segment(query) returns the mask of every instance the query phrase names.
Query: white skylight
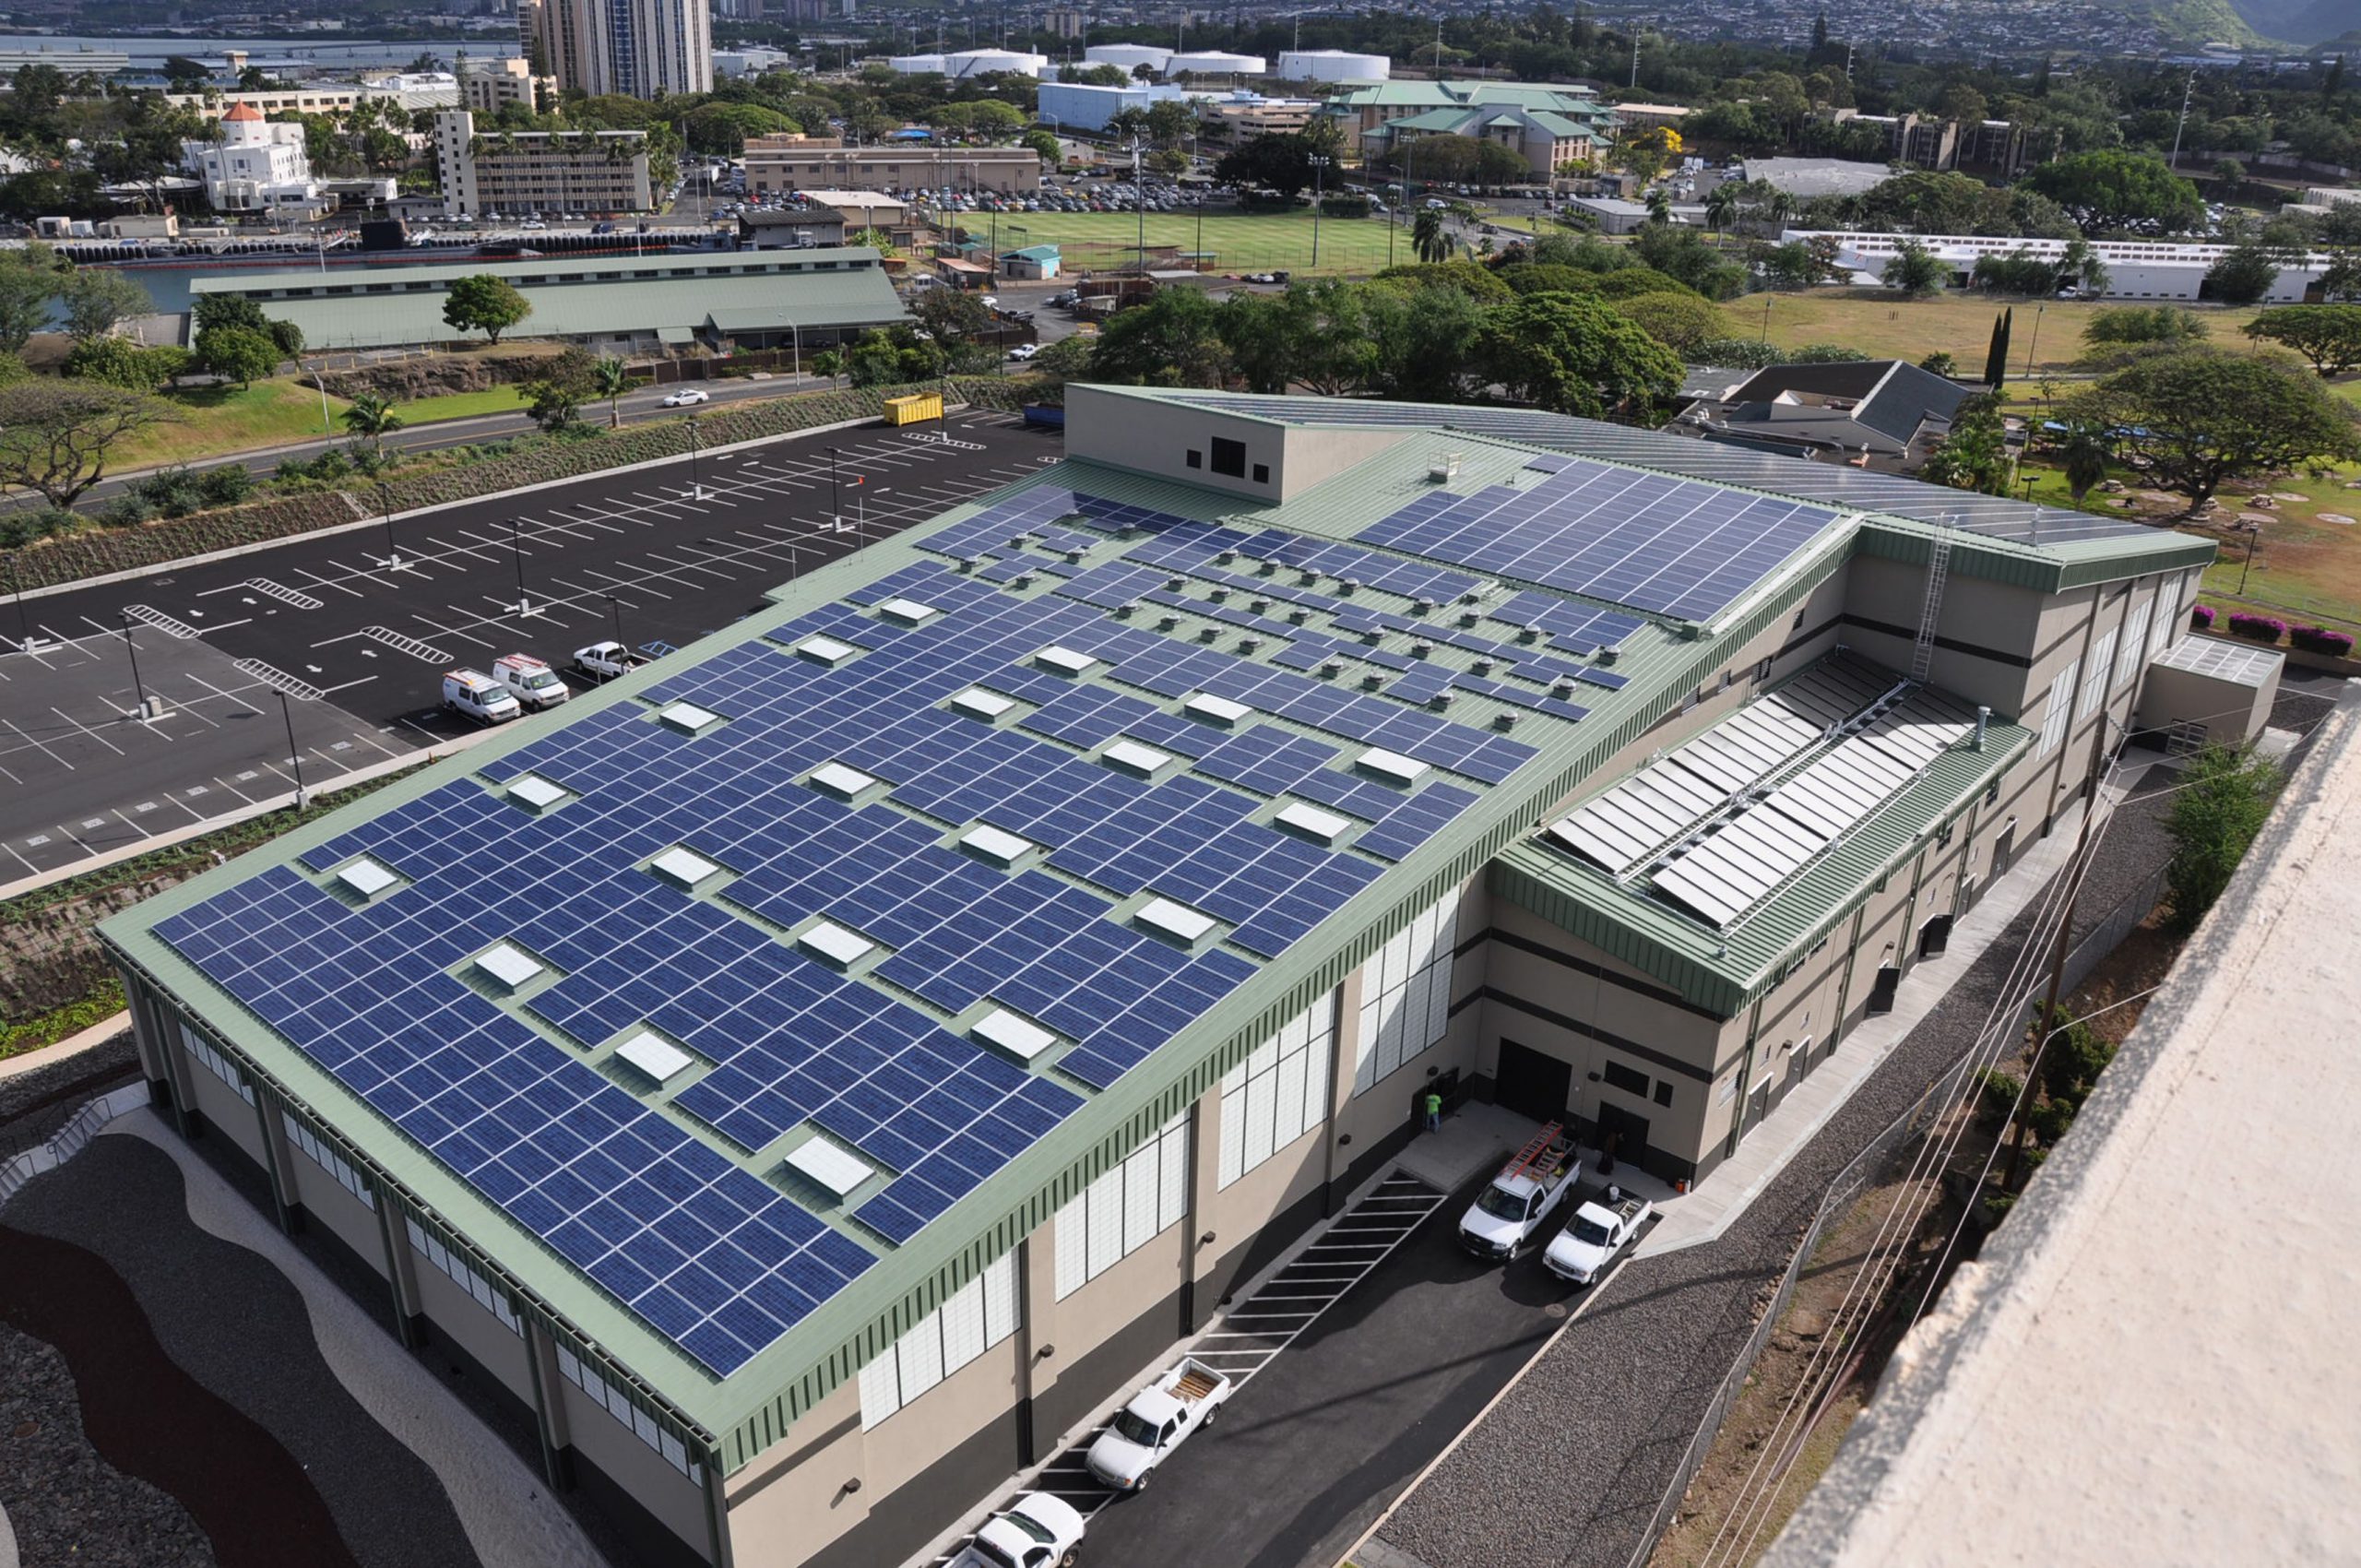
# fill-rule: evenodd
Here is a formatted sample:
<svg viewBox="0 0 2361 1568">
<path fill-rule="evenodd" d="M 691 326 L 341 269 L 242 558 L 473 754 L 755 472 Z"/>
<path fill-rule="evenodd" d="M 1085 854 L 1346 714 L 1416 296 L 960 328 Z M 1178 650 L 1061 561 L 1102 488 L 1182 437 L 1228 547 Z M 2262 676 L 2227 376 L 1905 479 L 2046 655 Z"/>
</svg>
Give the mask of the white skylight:
<svg viewBox="0 0 2361 1568">
<path fill-rule="evenodd" d="M 853 932 L 823 921 L 800 935 L 799 944 L 838 966 L 848 967 L 874 950 L 875 944 Z"/>
<path fill-rule="evenodd" d="M 825 636 L 815 635 L 807 637 L 794 645 L 795 651 L 803 657 L 832 666 L 850 658 L 859 650 L 850 645 Z"/>
<path fill-rule="evenodd" d="M 655 857 L 650 863 L 650 869 L 666 878 L 684 887 L 692 888 L 721 869 L 717 864 L 683 848 L 675 847 Z"/>
<path fill-rule="evenodd" d="M 840 763 L 831 761 L 814 768 L 809 777 L 810 782 L 828 792 L 845 800 L 851 800 L 878 782 L 874 777 Z"/>
<path fill-rule="evenodd" d="M 1151 775 L 1172 760 L 1170 754 L 1127 740 L 1120 740 L 1107 747 L 1102 754 L 1103 760 L 1126 771 L 1145 777 Z"/>
<path fill-rule="evenodd" d="M 477 967 L 495 980 L 512 991 L 520 988 L 543 972 L 543 966 L 511 944 L 502 943 L 478 956 L 475 962 Z"/>
<path fill-rule="evenodd" d="M 399 880 L 396 873 L 371 859 L 362 858 L 341 869 L 338 873 L 338 878 L 348 888 L 365 898 L 396 885 Z"/>
<path fill-rule="evenodd" d="M 1277 812 L 1275 820 L 1281 826 L 1325 844 L 1333 844 L 1350 829 L 1351 822 L 1349 818 L 1299 802 L 1291 802 Z"/>
<path fill-rule="evenodd" d="M 617 1047 L 615 1055 L 659 1085 L 666 1082 L 693 1064 L 694 1058 L 653 1032 L 643 1028 Z"/>
<path fill-rule="evenodd" d="M 1138 910 L 1135 918 L 1139 923 L 1187 944 L 1192 944 L 1216 927 L 1214 919 L 1195 909 L 1158 897 Z"/>
<path fill-rule="evenodd" d="M 894 598 L 878 606 L 882 615 L 908 625 L 917 625 L 936 615 L 938 612 L 935 607 L 905 598 Z"/>
<path fill-rule="evenodd" d="M 1036 661 L 1043 667 L 1067 675 L 1077 676 L 1086 672 L 1099 662 L 1096 656 L 1053 644 L 1036 654 Z"/>
<path fill-rule="evenodd" d="M 980 1017 L 971 1028 L 970 1034 L 1026 1061 L 1030 1061 L 1056 1043 L 1056 1036 L 1020 1016 L 1006 1009 L 996 1008 Z"/>
<path fill-rule="evenodd" d="M 1428 765 L 1412 758 L 1381 748 L 1372 747 L 1361 753 L 1356 760 L 1356 765 L 1360 770 L 1391 782 L 1406 785 L 1414 783 L 1429 770 Z"/>
<path fill-rule="evenodd" d="M 970 716 L 989 721 L 999 718 L 1016 706 L 1015 700 L 978 686 L 963 692 L 951 698 L 952 707 Z"/>
<path fill-rule="evenodd" d="M 1032 842 L 1018 836 L 983 824 L 971 829 L 959 838 L 961 845 L 1005 866 L 1013 864 L 1036 848 Z"/>
<path fill-rule="evenodd" d="M 1192 717 L 1225 727 L 1233 726 L 1254 711 L 1246 705 L 1208 694 L 1199 693 L 1190 697 L 1183 706 L 1183 711 Z"/>
<path fill-rule="evenodd" d="M 664 722 L 694 735 L 719 721 L 722 716 L 691 703 L 679 700 L 658 710 L 658 718 Z"/>
<path fill-rule="evenodd" d="M 545 809 L 564 799 L 569 792 L 564 787 L 536 774 L 524 774 L 511 781 L 506 789 L 510 796 L 537 810 Z"/>
<path fill-rule="evenodd" d="M 841 1198 L 874 1173 L 873 1167 L 831 1143 L 816 1138 L 802 1145 L 785 1157 L 785 1165 Z"/>
</svg>

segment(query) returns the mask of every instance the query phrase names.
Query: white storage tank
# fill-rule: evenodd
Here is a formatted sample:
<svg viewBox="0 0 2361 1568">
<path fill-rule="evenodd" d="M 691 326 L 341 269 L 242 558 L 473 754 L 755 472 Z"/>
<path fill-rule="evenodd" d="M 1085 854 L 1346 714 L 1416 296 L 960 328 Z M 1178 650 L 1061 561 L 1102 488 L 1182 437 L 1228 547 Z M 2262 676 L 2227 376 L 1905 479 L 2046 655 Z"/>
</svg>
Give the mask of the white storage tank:
<svg viewBox="0 0 2361 1568">
<path fill-rule="evenodd" d="M 1262 57 L 1218 52 L 1176 53 L 1169 57 L 1164 68 L 1168 77 L 1187 74 L 1223 76 L 1257 76 L 1268 73 L 1268 64 Z"/>
<path fill-rule="evenodd" d="M 1160 74 L 1164 73 L 1173 52 L 1161 47 L 1135 44 L 1109 44 L 1086 47 L 1084 58 L 1086 65 L 1112 65 L 1130 74 L 1141 64 Z"/>
<path fill-rule="evenodd" d="M 1328 49 L 1283 52 L 1278 58 L 1278 74 L 1283 79 L 1323 82 L 1383 82 L 1390 78 L 1390 56 Z"/>
</svg>

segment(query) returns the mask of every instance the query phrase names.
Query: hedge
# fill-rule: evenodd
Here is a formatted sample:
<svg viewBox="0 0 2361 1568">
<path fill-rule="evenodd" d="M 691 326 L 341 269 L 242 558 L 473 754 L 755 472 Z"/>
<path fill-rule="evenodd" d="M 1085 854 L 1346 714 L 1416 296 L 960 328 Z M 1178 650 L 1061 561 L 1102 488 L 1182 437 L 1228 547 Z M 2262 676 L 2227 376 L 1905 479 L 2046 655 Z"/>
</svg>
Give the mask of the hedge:
<svg viewBox="0 0 2361 1568">
<path fill-rule="evenodd" d="M 161 565 L 198 554 L 283 539 L 378 515 L 376 487 L 363 479 L 351 489 L 282 496 L 113 530 L 89 526 L 5 553 L 17 576 L 13 586 L 35 588 Z M 461 501 L 684 454 L 690 449 L 686 421 L 673 420 L 561 443 L 552 442 L 443 470 L 397 476 L 386 481 L 386 495 L 397 511 Z M 708 448 L 881 415 L 884 398 L 907 390 L 937 390 L 939 382 L 914 387 L 884 387 L 799 394 L 718 409 L 698 418 L 699 445 Z M 1031 382 L 993 377 L 953 378 L 953 398 L 974 407 L 1013 410 L 1021 407 Z"/>
<path fill-rule="evenodd" d="M 2264 643 L 2276 644 L 2287 632 L 2287 624 L 2276 618 L 2239 612 L 2231 613 L 2228 619 L 2228 629 L 2233 636 Z"/>
<path fill-rule="evenodd" d="M 2299 624 L 2290 628 L 2289 640 L 2292 646 L 2300 650 L 2340 658 L 2349 657 L 2355 640 L 2351 635 L 2319 626 Z"/>
<path fill-rule="evenodd" d="M 2199 604 L 2192 607 L 2190 613 L 2190 628 L 2197 630 L 2207 630 L 2213 626 L 2216 618 L 2216 612 L 2210 606 Z"/>
</svg>

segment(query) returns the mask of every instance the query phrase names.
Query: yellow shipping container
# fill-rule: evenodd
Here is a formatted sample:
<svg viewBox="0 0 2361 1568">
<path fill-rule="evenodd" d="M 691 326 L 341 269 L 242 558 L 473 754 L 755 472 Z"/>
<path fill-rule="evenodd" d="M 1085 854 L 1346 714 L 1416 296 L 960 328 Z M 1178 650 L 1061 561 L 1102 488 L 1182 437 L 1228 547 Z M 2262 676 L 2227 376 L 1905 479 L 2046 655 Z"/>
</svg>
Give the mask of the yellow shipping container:
<svg viewBox="0 0 2361 1568">
<path fill-rule="evenodd" d="M 930 420 L 941 420 L 944 414 L 943 399 L 939 392 L 889 398 L 884 401 L 884 417 L 888 425 L 900 426 Z"/>
</svg>

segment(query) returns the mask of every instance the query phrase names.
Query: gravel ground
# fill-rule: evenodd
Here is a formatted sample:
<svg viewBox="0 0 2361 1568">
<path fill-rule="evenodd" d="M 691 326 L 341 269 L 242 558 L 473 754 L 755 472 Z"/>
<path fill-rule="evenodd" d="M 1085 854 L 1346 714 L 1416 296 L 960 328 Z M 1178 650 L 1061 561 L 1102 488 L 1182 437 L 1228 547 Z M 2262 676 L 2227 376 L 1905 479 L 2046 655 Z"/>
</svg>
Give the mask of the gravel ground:
<svg viewBox="0 0 2361 1568">
<path fill-rule="evenodd" d="M 0 1163 L 49 1138 L 89 1100 L 138 1078 L 136 1051 L 127 1030 L 122 1037 L 47 1066 L 29 1069 L 0 1079 Z"/>
<path fill-rule="evenodd" d="M 70 1562 L 90 1568 L 214 1568 L 217 1560 L 204 1534 L 179 1503 L 155 1486 L 117 1470 L 98 1455 L 85 1435 L 77 1384 L 64 1357 L 48 1344 L 0 1324 L 0 1502 L 15 1535 L 19 1559 L 29 1568 Z"/>
<path fill-rule="evenodd" d="M 1833 1178 L 1967 1051 L 1980 1031 L 2041 902 L 2036 898 L 1961 975 L 1949 993 L 1718 1241 L 1633 1263 L 1451 1455 L 1404 1501 L 1378 1538 L 1433 1568 L 1495 1568 L 1506 1562 L 1539 1568 L 1626 1568 L 1715 1392 L 1741 1349 Z M 2170 852 L 2160 825 L 2171 770 L 2154 767 L 2117 812 L 2082 892 L 2077 929 L 2094 924 L 2155 874 Z M 2326 713 L 2341 683 L 2289 684 L 2272 719 L 2275 726 L 2307 731 Z"/>
<path fill-rule="evenodd" d="M 166 1354 L 198 1383 L 267 1429 L 303 1467 L 362 1568 L 472 1568 L 479 1561 L 433 1472 L 356 1402 L 319 1353 L 303 1300 L 283 1275 L 253 1253 L 216 1238 L 190 1222 L 181 1172 L 161 1151 L 137 1139 L 111 1136 L 99 1138 L 60 1171 L 28 1185 L 7 1210 L 10 1226 L 85 1247 L 113 1267 L 136 1295 Z"/>
</svg>

